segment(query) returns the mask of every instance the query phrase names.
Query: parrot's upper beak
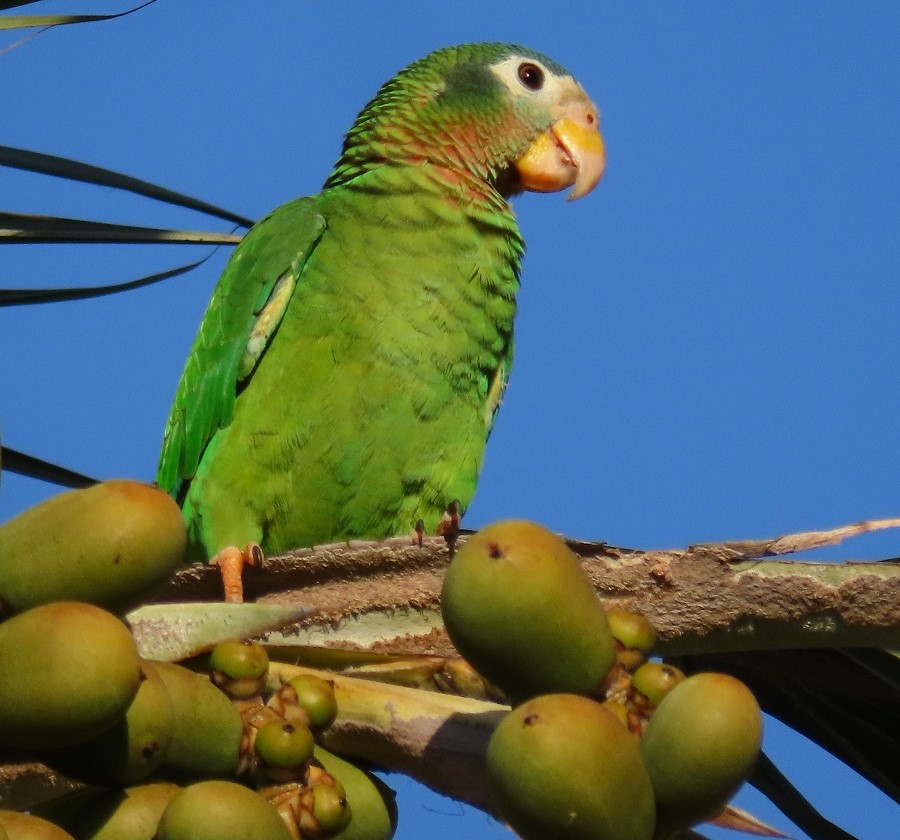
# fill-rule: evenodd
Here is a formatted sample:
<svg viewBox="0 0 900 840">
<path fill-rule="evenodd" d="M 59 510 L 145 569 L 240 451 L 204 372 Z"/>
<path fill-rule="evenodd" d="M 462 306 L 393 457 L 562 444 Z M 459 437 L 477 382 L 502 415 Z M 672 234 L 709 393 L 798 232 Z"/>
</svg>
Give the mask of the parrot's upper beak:
<svg viewBox="0 0 900 840">
<path fill-rule="evenodd" d="M 574 200 L 591 192 L 602 176 L 605 166 L 605 147 L 599 131 L 599 120 L 596 107 L 584 98 L 569 102 L 558 119 L 536 139 L 515 164 L 519 174 L 521 186 L 526 190 L 541 192 L 554 192 L 573 186 L 566 200 Z"/>
</svg>

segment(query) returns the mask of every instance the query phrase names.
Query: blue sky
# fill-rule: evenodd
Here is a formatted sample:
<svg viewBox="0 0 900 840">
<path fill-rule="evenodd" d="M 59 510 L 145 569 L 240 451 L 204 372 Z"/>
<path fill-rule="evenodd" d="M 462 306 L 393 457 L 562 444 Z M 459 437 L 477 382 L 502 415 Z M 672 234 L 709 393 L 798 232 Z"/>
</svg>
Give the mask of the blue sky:
<svg viewBox="0 0 900 840">
<path fill-rule="evenodd" d="M 393 72 L 436 47 L 472 40 L 512 40 L 543 51 L 570 68 L 599 104 L 608 153 L 608 172 L 593 195 L 568 205 L 561 196 L 524 195 L 515 205 L 529 248 L 524 268 L 514 372 L 467 525 L 473 528 L 507 516 L 532 518 L 571 536 L 639 547 L 665 547 L 822 528 L 900 513 L 898 354 L 900 189 L 898 176 L 900 7 L 895 3 L 587 3 L 520 4 L 463 0 L 452 3 L 160 2 L 138 14 L 109 23 L 52 30 L 0 56 L 0 142 L 84 160 L 162 184 L 256 218 L 290 198 L 318 190 L 357 111 Z M 101 477 L 152 478 L 165 420 L 187 350 L 228 250 L 223 248 L 200 272 L 149 289 L 90 302 L 0 310 L 0 422 L 4 443 Z M 184 247 L 9 246 L 0 250 L 0 287 L 78 285 L 128 279 L 192 260 L 207 250 Z M 839 765 L 771 723 L 765 747 L 822 811 L 864 840 L 886 838 L 898 808 Z M 196 229 L 228 229 L 203 216 L 112 191 L 0 169 L 1 209 Z M 419 790 L 402 789 L 400 838 L 509 837 L 486 817 Z M 900 555 L 900 535 L 887 531 L 818 555 L 862 560 Z M 54 492 L 47 485 L 3 474 L 0 520 Z M 90 4 L 42 3 L 22 11 L 117 11 L 122 5 L 94 0 Z M 737 802 L 790 831 L 788 823 L 750 791 Z"/>
</svg>

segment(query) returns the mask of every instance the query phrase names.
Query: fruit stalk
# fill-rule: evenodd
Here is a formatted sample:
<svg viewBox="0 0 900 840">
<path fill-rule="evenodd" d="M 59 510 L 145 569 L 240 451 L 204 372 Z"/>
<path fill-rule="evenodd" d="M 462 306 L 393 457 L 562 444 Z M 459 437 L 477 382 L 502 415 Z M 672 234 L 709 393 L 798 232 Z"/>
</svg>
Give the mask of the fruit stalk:
<svg viewBox="0 0 900 840">
<path fill-rule="evenodd" d="M 485 753 L 491 733 L 509 709 L 499 704 L 346 677 L 299 666 L 270 662 L 270 690 L 300 674 L 311 674 L 334 682 L 338 711 L 336 721 L 322 735 L 322 745 L 336 753 L 369 762 L 378 767 L 407 774 L 440 793 L 481 808 L 487 808 L 487 793 L 483 770 Z"/>
</svg>

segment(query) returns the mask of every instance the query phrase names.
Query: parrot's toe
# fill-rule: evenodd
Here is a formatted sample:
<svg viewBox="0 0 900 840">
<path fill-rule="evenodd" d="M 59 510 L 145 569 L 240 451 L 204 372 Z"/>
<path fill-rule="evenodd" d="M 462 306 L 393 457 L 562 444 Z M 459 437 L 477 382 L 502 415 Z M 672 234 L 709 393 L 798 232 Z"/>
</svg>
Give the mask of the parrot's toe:
<svg viewBox="0 0 900 840">
<path fill-rule="evenodd" d="M 413 544 L 421 548 L 423 545 L 425 530 L 424 520 L 420 518 L 416 522 L 413 530 L 410 535 L 410 538 Z"/>
<path fill-rule="evenodd" d="M 263 553 L 259 544 L 251 542 L 243 551 L 236 546 L 228 546 L 219 551 L 210 562 L 218 566 L 223 581 L 224 598 L 227 603 L 243 603 L 243 591 L 242 572 L 244 565 L 257 566 L 261 564 L 263 559 Z"/>
</svg>

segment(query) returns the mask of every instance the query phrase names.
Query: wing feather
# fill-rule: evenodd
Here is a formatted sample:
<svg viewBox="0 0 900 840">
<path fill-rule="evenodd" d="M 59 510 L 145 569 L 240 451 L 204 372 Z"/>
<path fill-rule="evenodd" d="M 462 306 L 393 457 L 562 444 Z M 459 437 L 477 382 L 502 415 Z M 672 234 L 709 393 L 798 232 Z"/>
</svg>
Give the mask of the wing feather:
<svg viewBox="0 0 900 840">
<path fill-rule="evenodd" d="M 325 230 L 325 220 L 318 211 L 315 198 L 301 198 L 278 208 L 251 228 L 235 251 L 215 289 L 188 358 L 166 428 L 157 477 L 158 486 L 173 495 L 180 494 L 183 483 L 193 477 L 205 450 L 216 431 L 230 423 L 240 382 L 250 375 L 273 336 L 306 263 Z"/>
</svg>

